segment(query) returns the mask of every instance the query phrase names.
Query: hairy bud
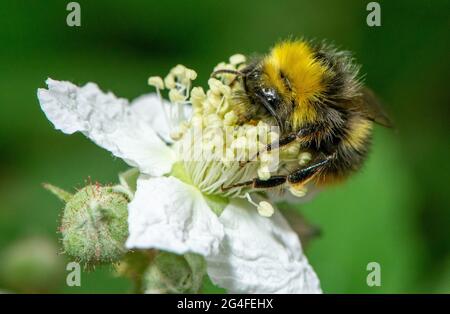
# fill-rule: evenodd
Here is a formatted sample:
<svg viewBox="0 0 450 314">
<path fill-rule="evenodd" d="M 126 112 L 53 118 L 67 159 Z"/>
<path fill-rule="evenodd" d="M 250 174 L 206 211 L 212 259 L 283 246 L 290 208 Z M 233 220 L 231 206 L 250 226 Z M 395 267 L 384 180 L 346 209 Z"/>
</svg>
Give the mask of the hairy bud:
<svg viewBox="0 0 450 314">
<path fill-rule="evenodd" d="M 113 262 L 117 261 L 125 253 L 124 243 L 128 234 L 127 217 L 127 207 L 128 199 L 123 193 L 115 192 L 113 188 L 96 185 L 89 185 L 78 191 L 66 204 L 63 215 L 60 229 L 62 236 L 62 242 L 65 253 L 88 265 Z"/>
</svg>

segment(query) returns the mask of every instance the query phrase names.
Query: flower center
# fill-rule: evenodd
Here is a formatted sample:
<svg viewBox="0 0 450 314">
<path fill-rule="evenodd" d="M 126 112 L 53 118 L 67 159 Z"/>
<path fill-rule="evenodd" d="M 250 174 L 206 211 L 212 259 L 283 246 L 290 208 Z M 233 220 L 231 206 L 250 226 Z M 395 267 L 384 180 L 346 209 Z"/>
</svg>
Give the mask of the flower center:
<svg viewBox="0 0 450 314">
<path fill-rule="evenodd" d="M 262 191 L 254 188 L 251 184 L 238 185 L 243 182 L 249 182 L 256 178 L 266 180 L 275 172 L 288 174 L 288 169 L 299 165 L 299 145 L 294 144 L 280 153 L 276 150 L 269 152 L 265 151 L 266 146 L 277 141 L 279 137 L 278 127 L 274 126 L 269 120 L 259 119 L 259 121 L 240 121 L 239 116 L 235 109 L 238 101 L 235 96 L 244 93 L 242 85 L 237 79 L 235 73 L 245 68 L 245 57 L 241 55 L 235 55 L 230 58 L 230 63 L 220 63 L 214 70 L 226 70 L 217 75 L 218 78 L 210 78 L 208 82 L 209 88 L 206 93 L 201 87 L 195 87 L 191 89 L 191 83 L 197 76 L 196 72 L 178 64 L 163 80 L 159 77 L 153 77 L 149 78 L 149 84 L 155 86 L 159 95 L 164 86 L 169 90 L 168 96 L 172 104 L 168 112 L 163 104 L 163 109 L 171 127 L 171 136 L 174 141 L 173 148 L 177 153 L 179 161 L 174 168 L 180 179 L 195 186 L 203 193 L 207 195 L 248 198 L 252 202 L 250 194 Z M 258 207 L 262 214 L 267 216 L 271 214 L 270 205 L 266 202 L 261 202 Z M 192 110 L 190 119 L 186 119 L 186 108 Z"/>
</svg>

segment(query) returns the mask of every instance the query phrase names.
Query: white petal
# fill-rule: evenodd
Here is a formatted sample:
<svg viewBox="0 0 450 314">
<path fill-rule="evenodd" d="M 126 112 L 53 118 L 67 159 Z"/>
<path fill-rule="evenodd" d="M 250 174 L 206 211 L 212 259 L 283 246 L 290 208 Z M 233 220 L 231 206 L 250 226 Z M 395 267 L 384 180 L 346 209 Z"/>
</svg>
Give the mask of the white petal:
<svg viewBox="0 0 450 314">
<path fill-rule="evenodd" d="M 170 125 L 169 127 L 170 114 L 171 108 L 173 112 L 175 105 L 163 99 L 162 105 L 159 97 L 154 93 L 143 95 L 137 98 L 132 101 L 131 106 L 132 110 L 138 115 L 144 118 L 160 136 L 162 138 L 168 143 L 172 143 L 173 141 L 170 136 Z M 192 113 L 192 107 L 189 105 L 184 105 L 183 110 L 188 120 Z"/>
<path fill-rule="evenodd" d="M 41 106 L 47 117 L 54 125 L 58 129 L 67 134 L 71 134 L 77 131 L 81 132 L 98 145 L 108 150 L 118 157 L 123 159 L 132 166 L 138 167 L 142 172 L 156 176 L 168 173 L 175 159 L 175 154 L 161 139 L 154 131 L 144 115 L 137 114 L 137 110 L 132 110 L 126 99 L 118 98 L 111 93 L 103 93 L 95 83 L 89 83 L 82 87 L 78 87 L 69 82 L 47 79 L 48 89 L 38 89 L 38 96 Z M 148 106 L 158 106 L 158 103 L 149 103 Z"/>
<path fill-rule="evenodd" d="M 321 293 L 319 280 L 304 255 L 298 238 L 278 211 L 270 218 L 261 217 L 249 204 L 242 200 L 233 200 L 220 216 L 220 220 L 224 226 L 225 236 L 219 254 L 207 258 L 208 266 L 208 273 L 212 281 L 216 284 L 227 289 L 231 293 Z"/>
<path fill-rule="evenodd" d="M 128 248 L 155 248 L 179 254 L 190 252 L 206 255 L 216 254 L 224 234 L 223 228 L 218 218 L 209 208 L 201 193 L 195 188 L 173 177 L 150 178 L 142 175 L 138 180 L 136 193 L 133 200 L 129 205 L 129 237 L 126 244 Z"/>
</svg>

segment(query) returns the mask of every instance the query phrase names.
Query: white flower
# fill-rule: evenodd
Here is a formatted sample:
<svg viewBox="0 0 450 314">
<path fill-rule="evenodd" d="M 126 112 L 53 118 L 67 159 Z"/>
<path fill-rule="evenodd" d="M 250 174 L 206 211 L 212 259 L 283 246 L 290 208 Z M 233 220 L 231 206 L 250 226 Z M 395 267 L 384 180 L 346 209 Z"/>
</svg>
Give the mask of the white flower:
<svg viewBox="0 0 450 314">
<path fill-rule="evenodd" d="M 208 274 L 213 282 L 233 293 L 321 293 L 319 281 L 304 255 L 297 235 L 289 226 L 278 210 L 264 199 L 257 205 L 250 196 L 252 189 L 236 188 L 220 193 L 222 186 L 250 179 L 258 174 L 259 165 L 242 168 L 232 159 L 237 155 L 230 150 L 232 143 L 226 148 L 225 157 L 219 160 L 184 160 L 187 136 L 193 125 L 209 123 L 210 128 L 203 135 L 210 145 L 208 153 L 217 148 L 214 144 L 218 139 L 211 129 L 223 126 L 223 119 L 232 124 L 236 119 L 229 109 L 222 109 L 229 100 L 223 95 L 231 92 L 216 81 L 211 81 L 212 89 L 205 94 L 201 89 L 194 89 L 192 96 L 192 110 L 185 106 L 189 99 L 190 81 L 196 77 L 196 73 L 178 65 L 164 80 L 166 85 L 170 85 L 175 104 L 164 101 L 155 94 L 144 95 L 130 103 L 109 93 L 104 93 L 92 82 L 80 88 L 69 82 L 47 80 L 48 89 L 38 89 L 38 97 L 43 111 L 56 128 L 67 134 L 81 132 L 97 144 L 139 170 L 141 174 L 137 182 L 137 189 L 129 206 L 129 237 L 126 244 L 128 248 L 155 248 L 179 254 L 190 252 L 204 255 L 208 265 Z M 150 83 L 156 86 L 159 95 L 163 79 L 152 78 Z M 235 134 L 234 143 L 238 145 L 243 135 Z M 176 142 L 170 137 L 174 130 L 178 131 Z M 243 61 L 236 57 L 234 61 Z M 187 120 L 186 115 L 193 115 Z M 261 214 L 255 209 L 255 204 Z"/>
</svg>

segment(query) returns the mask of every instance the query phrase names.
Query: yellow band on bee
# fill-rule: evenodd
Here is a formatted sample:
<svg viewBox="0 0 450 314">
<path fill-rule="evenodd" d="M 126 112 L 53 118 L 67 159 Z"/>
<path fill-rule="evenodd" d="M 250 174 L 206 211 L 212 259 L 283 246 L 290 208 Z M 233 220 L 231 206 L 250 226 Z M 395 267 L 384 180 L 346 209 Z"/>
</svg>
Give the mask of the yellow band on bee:
<svg viewBox="0 0 450 314">
<path fill-rule="evenodd" d="M 325 89 L 324 79 L 327 69 L 320 61 L 315 58 L 313 51 L 309 45 L 303 41 L 285 41 L 275 46 L 270 53 L 263 61 L 263 69 L 267 76 L 266 78 L 269 84 L 274 85 L 283 96 L 292 96 L 297 104 L 293 114 L 293 125 L 300 125 L 306 122 L 313 122 L 317 116 L 312 103 Z M 290 83 L 290 91 L 283 79 L 283 75 Z"/>
</svg>

